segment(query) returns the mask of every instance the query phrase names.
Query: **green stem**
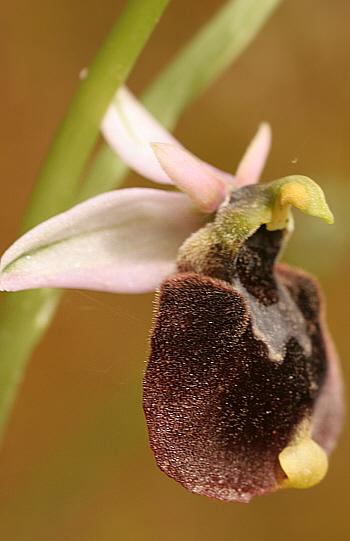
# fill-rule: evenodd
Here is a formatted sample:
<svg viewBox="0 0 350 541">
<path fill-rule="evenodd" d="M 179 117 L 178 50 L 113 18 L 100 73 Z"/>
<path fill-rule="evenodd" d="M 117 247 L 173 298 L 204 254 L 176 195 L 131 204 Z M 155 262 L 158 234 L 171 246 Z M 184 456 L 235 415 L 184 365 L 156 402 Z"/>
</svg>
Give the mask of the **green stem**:
<svg viewBox="0 0 350 541">
<path fill-rule="evenodd" d="M 100 122 L 119 85 L 123 84 L 167 4 L 170 0 L 130 0 L 97 55 L 89 70 L 88 75 L 79 88 L 58 131 L 43 165 L 25 217 L 22 233 L 46 219 L 67 209 L 74 203 L 79 182 L 87 161 L 99 135 Z M 50 322 L 57 307 L 61 295 L 60 291 L 40 290 L 4 295 L 0 318 L 0 438 L 3 433 L 29 356 Z"/>
<path fill-rule="evenodd" d="M 143 103 L 170 130 L 174 128 L 181 112 L 200 96 L 236 59 L 249 45 L 282 0 L 229 0 L 201 30 L 157 79 L 153 85 L 146 92 L 143 97 Z"/>
</svg>

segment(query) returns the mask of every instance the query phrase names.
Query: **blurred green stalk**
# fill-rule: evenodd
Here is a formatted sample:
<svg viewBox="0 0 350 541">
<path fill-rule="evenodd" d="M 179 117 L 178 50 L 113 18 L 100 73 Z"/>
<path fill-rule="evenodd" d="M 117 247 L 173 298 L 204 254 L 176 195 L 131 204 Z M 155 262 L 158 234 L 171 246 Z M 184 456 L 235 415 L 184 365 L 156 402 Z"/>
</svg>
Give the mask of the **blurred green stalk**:
<svg viewBox="0 0 350 541">
<path fill-rule="evenodd" d="M 78 196 L 78 185 L 98 137 L 101 120 L 118 87 L 125 81 L 137 58 L 169 0 L 130 0 L 90 67 L 86 79 L 82 82 L 58 131 L 43 165 L 27 211 L 22 229 L 22 233 L 48 218 L 61 212 L 72 206 L 78 198 L 82 200 L 112 188 L 124 178 L 126 168 L 107 146 L 103 146 L 91 169 L 86 182 Z M 247 46 L 281 0 L 230 0 L 198 34 L 168 67 L 146 93 L 144 101 L 157 118 L 168 127 L 172 128 L 184 108 L 209 86 L 220 74 Z M 0 438 L 3 433 L 22 378 L 28 358 L 50 323 L 59 303 L 61 292 L 57 290 L 37 290 L 4 295 L 0 315 Z"/>
</svg>

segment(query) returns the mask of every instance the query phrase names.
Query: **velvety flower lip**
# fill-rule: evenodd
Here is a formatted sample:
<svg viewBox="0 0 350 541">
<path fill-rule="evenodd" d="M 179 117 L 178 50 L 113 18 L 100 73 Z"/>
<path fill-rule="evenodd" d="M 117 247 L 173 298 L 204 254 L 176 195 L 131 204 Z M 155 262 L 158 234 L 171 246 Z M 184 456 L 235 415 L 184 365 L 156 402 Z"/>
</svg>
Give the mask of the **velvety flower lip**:
<svg viewBox="0 0 350 541">
<path fill-rule="evenodd" d="M 99 195 L 37 226 L 17 240 L 2 256 L 0 270 L 0 289 L 9 291 L 45 287 L 83 288 L 125 293 L 135 293 L 153 291 L 165 277 L 174 272 L 178 249 L 187 237 L 212 219 L 212 214 L 222 203 L 235 186 L 235 177 L 212 166 L 195 157 L 159 124 L 126 88 L 122 87 L 107 112 L 101 127 L 103 134 L 109 143 L 128 165 L 136 171 L 157 183 L 175 185 L 184 193 L 142 188 L 123 189 Z M 257 182 L 269 150 L 271 134 L 268 124 L 262 124 L 242 160 L 237 172 L 240 185 Z"/>
<path fill-rule="evenodd" d="M 202 265 L 199 273 L 188 268 L 164 280 L 158 294 L 155 324 L 151 341 L 151 352 L 144 379 L 144 405 L 151 445 L 159 467 L 191 492 L 225 501 L 247 503 L 253 498 L 284 488 L 308 488 L 320 482 L 327 473 L 329 456 L 335 445 L 343 423 L 343 389 L 337 356 L 327 331 L 319 288 L 311 276 L 282 264 L 273 265 L 285 234 L 282 229 L 270 230 L 264 225 L 242 242 L 237 252 L 222 244 L 213 244 L 209 255 L 203 251 L 209 265 Z M 268 323 L 270 310 L 280 313 L 280 323 L 276 320 L 269 326 L 259 326 L 262 320 Z M 269 347 L 273 340 L 278 355 L 271 354 Z M 253 312 L 250 308 L 252 299 L 257 305 Z M 304 334 L 310 342 L 311 349 L 304 340 Z M 295 317 L 300 317 L 300 325 L 295 324 Z M 198 254 L 192 266 L 198 265 Z"/>
</svg>

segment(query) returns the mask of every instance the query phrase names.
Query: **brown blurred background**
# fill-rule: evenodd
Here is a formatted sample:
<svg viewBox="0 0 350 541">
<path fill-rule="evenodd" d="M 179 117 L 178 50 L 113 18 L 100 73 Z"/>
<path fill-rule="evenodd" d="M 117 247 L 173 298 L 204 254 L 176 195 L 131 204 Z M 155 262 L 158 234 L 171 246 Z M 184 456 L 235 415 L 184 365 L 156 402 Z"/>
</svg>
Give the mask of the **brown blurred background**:
<svg viewBox="0 0 350 541">
<path fill-rule="evenodd" d="M 349 539 L 350 521 L 350 439 L 347 427 L 333 456 L 328 476 L 319 486 L 306 491 L 288 490 L 254 500 L 248 505 L 228 504 L 193 495 L 158 471 L 149 448 L 141 404 L 141 383 L 152 311 L 152 295 L 127 296 L 71 291 L 66 293 L 55 321 L 31 360 L 0 456 L 0 541 L 214 540 L 257 541 L 304 540 L 321 541 Z M 186 147 L 210 163 L 232 172 L 261 120 L 270 121 L 275 138 L 263 179 L 268 180 L 295 173 L 307 174 L 321 184 L 337 220 L 333 227 L 295 213 L 297 228 L 285 259 L 318 275 L 327 299 L 329 325 L 339 351 L 349 388 L 350 318 L 350 219 L 349 213 L 350 181 L 350 3 L 346 0 L 286 0 L 242 57 L 182 118 L 175 133 Z M 53 134 L 79 82 L 79 71 L 88 66 L 125 2 L 121 0 L 48 0 L 1 2 L 0 29 L 1 53 L 0 197 L 1 254 L 15 238 L 35 178 Z M 132 90 L 138 94 L 185 41 L 205 22 L 222 2 L 217 0 L 172 0 L 129 80 Z M 134 184 L 140 181 L 135 174 L 127 181 Z"/>
</svg>

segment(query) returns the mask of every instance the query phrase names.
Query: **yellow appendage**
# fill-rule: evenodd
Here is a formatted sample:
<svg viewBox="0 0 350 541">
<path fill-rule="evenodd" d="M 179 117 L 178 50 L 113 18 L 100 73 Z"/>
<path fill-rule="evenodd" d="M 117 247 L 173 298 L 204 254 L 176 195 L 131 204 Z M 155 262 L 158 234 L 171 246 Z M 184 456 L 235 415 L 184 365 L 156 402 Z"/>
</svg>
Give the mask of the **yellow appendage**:
<svg viewBox="0 0 350 541">
<path fill-rule="evenodd" d="M 314 441 L 308 438 L 299 441 L 297 444 L 286 447 L 279 455 L 279 462 L 288 479 L 284 483 L 284 487 L 304 488 L 308 488 L 317 484 L 325 477 L 328 469 L 328 459 L 324 450 Z"/>
<path fill-rule="evenodd" d="M 288 184 L 282 187 L 280 195 L 280 203 L 282 206 L 287 204 L 291 204 L 298 208 L 302 210 L 306 207 L 309 201 L 310 197 L 305 187 L 297 182 L 293 182 L 295 183 Z"/>
</svg>

